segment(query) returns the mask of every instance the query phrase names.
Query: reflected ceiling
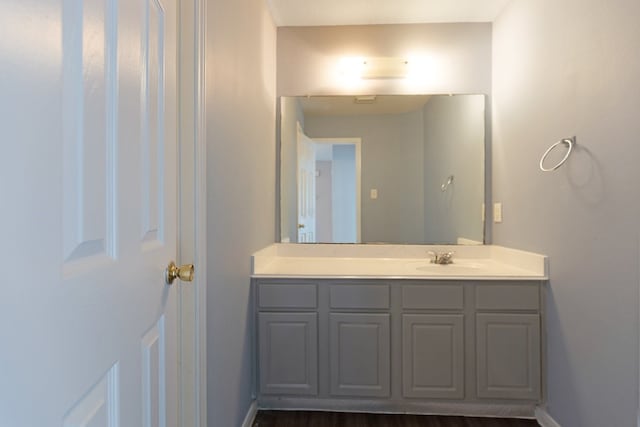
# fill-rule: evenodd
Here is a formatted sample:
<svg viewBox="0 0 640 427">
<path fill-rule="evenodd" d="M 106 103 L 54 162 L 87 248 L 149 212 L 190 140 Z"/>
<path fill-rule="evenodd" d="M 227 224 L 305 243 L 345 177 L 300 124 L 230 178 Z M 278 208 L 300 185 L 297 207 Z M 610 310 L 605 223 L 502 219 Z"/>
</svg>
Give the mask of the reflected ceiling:
<svg viewBox="0 0 640 427">
<path fill-rule="evenodd" d="M 304 98 L 299 99 L 300 105 L 306 116 L 337 116 L 370 115 L 399 114 L 416 111 L 424 106 L 430 97 L 430 95 L 409 95 L 401 96 L 385 95 L 383 96 L 320 96 Z"/>
<path fill-rule="evenodd" d="M 356 25 L 379 24 L 434 23 L 469 22 L 493 22 L 510 0 L 347 0 L 267 0 L 277 25 L 282 26 Z"/>
</svg>

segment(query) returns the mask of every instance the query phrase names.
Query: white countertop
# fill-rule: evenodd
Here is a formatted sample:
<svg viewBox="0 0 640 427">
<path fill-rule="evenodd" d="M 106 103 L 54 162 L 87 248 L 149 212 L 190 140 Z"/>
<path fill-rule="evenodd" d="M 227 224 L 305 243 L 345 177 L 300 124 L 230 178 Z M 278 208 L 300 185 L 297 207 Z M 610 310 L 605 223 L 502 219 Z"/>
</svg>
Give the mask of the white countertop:
<svg viewBox="0 0 640 427">
<path fill-rule="evenodd" d="M 261 278 L 328 278 L 355 279 L 359 278 L 380 279 L 426 279 L 449 280 L 547 280 L 547 258 L 542 255 L 492 245 L 478 246 L 456 246 L 390 245 L 274 244 L 254 254 L 252 258 L 252 277 Z M 454 264 L 442 265 L 431 264 L 426 252 L 430 250 L 443 251 L 455 251 Z"/>
</svg>

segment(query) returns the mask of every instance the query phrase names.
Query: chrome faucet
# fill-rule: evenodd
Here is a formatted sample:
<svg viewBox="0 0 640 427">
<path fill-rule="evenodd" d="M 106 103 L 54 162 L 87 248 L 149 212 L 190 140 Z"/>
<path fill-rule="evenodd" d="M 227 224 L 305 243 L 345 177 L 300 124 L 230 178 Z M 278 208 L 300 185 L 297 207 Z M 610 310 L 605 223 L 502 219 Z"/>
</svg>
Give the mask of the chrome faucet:
<svg viewBox="0 0 640 427">
<path fill-rule="evenodd" d="M 453 258 L 454 252 L 451 251 L 447 252 L 440 252 L 428 251 L 428 255 L 432 256 L 431 257 L 431 261 L 429 262 L 436 264 L 444 265 L 453 263 Z"/>
</svg>

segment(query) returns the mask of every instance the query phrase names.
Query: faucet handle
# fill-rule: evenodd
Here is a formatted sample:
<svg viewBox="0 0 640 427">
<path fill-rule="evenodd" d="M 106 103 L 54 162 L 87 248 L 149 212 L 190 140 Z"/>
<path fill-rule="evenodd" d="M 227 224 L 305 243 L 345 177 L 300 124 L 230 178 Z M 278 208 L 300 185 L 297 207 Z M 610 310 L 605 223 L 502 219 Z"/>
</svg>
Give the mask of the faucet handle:
<svg viewBox="0 0 640 427">
<path fill-rule="evenodd" d="M 440 258 L 443 259 L 448 260 L 446 261 L 451 260 L 451 259 L 455 253 L 454 251 L 450 251 L 448 252 L 444 252 L 440 254 Z"/>
<path fill-rule="evenodd" d="M 452 263 L 452 258 L 455 253 L 454 251 L 443 252 L 429 251 L 426 253 L 433 258 L 431 258 L 431 263 L 440 264 L 447 264 Z"/>
</svg>

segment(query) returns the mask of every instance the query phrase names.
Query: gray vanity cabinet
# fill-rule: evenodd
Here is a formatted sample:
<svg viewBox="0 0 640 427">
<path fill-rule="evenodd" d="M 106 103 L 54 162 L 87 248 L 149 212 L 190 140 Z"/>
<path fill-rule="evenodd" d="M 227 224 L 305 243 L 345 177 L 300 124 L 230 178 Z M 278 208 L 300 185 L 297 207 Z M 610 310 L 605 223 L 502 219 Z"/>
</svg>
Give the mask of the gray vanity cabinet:
<svg viewBox="0 0 640 427">
<path fill-rule="evenodd" d="M 318 334 L 317 293 L 316 284 L 267 283 L 258 287 L 258 340 L 260 393 L 264 394 L 281 395 L 314 396 L 318 394 Z"/>
<path fill-rule="evenodd" d="M 316 395 L 318 387 L 317 356 L 317 313 L 259 313 L 259 325 L 261 332 L 259 343 L 261 356 L 260 363 L 260 374 L 261 392 L 267 394 L 308 395 Z"/>
<path fill-rule="evenodd" d="M 539 316 L 535 314 L 520 314 L 508 313 L 496 314 L 480 313 L 476 317 L 478 396 L 484 398 L 529 399 L 534 400 L 540 397 L 540 337 Z"/>
<path fill-rule="evenodd" d="M 368 397 L 390 397 L 391 346 L 390 325 L 390 286 L 385 283 L 371 283 L 361 281 L 356 283 L 350 282 L 336 282 L 328 286 L 329 290 L 329 305 L 330 395 L 335 396 Z"/>
<path fill-rule="evenodd" d="M 257 358 L 257 379 L 258 402 L 262 408 L 376 411 L 445 412 L 464 413 L 468 405 L 469 411 L 484 410 L 486 414 L 502 413 L 505 405 L 515 413 L 526 414 L 542 399 L 542 281 L 472 280 L 290 279 L 261 278 L 253 281 L 256 294 Z"/>
<path fill-rule="evenodd" d="M 404 397 L 413 398 L 461 399 L 465 397 L 465 386 L 464 363 L 465 358 L 464 303 L 464 286 L 459 283 L 444 283 L 435 281 L 403 285 L 401 289 L 402 317 L 402 391 Z"/>
<path fill-rule="evenodd" d="M 490 284 L 478 286 L 476 290 L 476 345 L 477 393 L 479 398 L 493 398 L 535 400 L 539 399 L 541 394 L 541 376 L 540 295 L 539 287 L 535 285 L 521 284 Z"/>
</svg>

